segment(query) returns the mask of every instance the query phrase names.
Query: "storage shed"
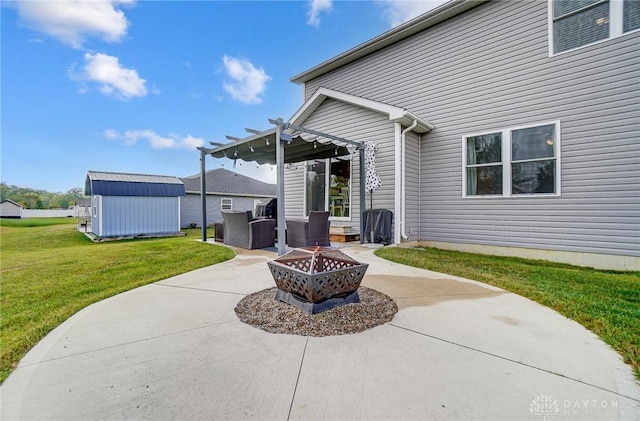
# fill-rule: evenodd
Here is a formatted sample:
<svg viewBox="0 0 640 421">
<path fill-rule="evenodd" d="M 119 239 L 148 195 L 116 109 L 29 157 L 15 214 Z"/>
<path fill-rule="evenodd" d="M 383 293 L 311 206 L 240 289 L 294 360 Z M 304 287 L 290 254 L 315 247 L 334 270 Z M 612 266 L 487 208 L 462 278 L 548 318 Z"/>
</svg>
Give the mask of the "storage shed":
<svg viewBox="0 0 640 421">
<path fill-rule="evenodd" d="M 13 218 L 18 219 L 22 218 L 22 212 L 23 208 L 20 204 L 8 199 L 4 200 L 0 203 L 0 218 Z"/>
<path fill-rule="evenodd" d="M 157 236 L 180 234 L 180 198 L 185 195 L 185 187 L 178 177 L 166 176 L 88 171 L 85 184 L 85 194 L 91 196 L 91 232 L 98 237 Z"/>
</svg>

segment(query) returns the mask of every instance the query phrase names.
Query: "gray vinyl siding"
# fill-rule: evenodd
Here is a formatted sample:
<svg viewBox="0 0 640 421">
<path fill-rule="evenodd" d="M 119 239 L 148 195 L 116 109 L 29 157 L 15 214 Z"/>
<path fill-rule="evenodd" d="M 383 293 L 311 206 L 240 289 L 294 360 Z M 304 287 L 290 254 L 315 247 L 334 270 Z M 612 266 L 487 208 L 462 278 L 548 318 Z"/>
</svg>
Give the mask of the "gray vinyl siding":
<svg viewBox="0 0 640 421">
<path fill-rule="evenodd" d="M 285 168 L 285 218 L 294 219 L 304 219 L 304 173 L 304 163 L 298 163 L 296 164 L 292 164 L 289 168 Z"/>
<path fill-rule="evenodd" d="M 388 120 L 388 116 L 372 111 L 330 99 L 326 99 L 304 123 L 305 127 L 342 137 L 355 141 L 373 141 L 377 144 L 376 156 L 377 162 L 376 169 L 382 181 L 381 189 L 373 193 L 373 207 L 394 210 L 394 124 Z M 288 170 L 285 175 L 285 204 L 287 217 L 302 217 L 304 210 L 304 175 L 303 164 L 296 170 Z M 350 225 L 355 231 L 359 231 L 361 210 L 359 202 L 359 158 L 357 153 L 352 157 L 351 217 L 349 221 L 339 220 L 332 223 L 336 225 Z M 366 194 L 366 207 L 370 207 L 370 195 Z"/>
<path fill-rule="evenodd" d="M 304 90 L 307 97 L 321 86 L 406 108 L 437 127 L 420 139 L 420 240 L 506 246 L 634 256 L 640 256 L 640 51 L 640 31 L 549 58 L 548 48 L 547 1 L 511 1 L 485 3 L 465 13 L 307 83 Z M 549 121 L 561 121 L 561 197 L 462 198 L 462 136 Z"/>
<path fill-rule="evenodd" d="M 2 202 L 0 205 L 0 216 L 7 218 L 21 218 L 22 214 L 22 207 L 10 202 Z"/>
<path fill-rule="evenodd" d="M 264 197 L 251 197 L 224 195 L 213 195 L 209 194 L 206 199 L 207 215 L 207 225 L 223 221 L 221 213 L 221 198 L 232 198 L 232 211 L 254 211 L 254 202 Z M 181 200 L 181 207 L 180 211 L 181 219 L 181 227 L 185 228 L 194 223 L 200 228 L 202 224 L 202 207 L 200 194 L 187 193 Z"/>
<path fill-rule="evenodd" d="M 102 196 L 102 224 L 100 236 L 105 237 L 119 236 L 148 235 L 174 233 L 180 231 L 179 224 L 179 197 L 149 197 L 127 196 Z"/>
<path fill-rule="evenodd" d="M 406 133 L 405 150 L 406 161 L 405 168 L 406 173 L 405 180 L 405 213 L 406 223 L 405 234 L 409 237 L 407 241 L 415 241 L 419 239 L 419 211 L 420 183 L 419 174 L 420 176 L 419 156 L 420 152 L 419 135 L 413 132 Z"/>
</svg>

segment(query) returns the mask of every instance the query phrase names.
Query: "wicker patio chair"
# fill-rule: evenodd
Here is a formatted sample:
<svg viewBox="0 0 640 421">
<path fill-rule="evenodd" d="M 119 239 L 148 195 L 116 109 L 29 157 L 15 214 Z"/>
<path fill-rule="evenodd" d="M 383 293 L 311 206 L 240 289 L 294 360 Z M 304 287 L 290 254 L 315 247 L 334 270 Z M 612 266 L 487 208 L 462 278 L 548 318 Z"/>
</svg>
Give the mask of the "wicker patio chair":
<svg viewBox="0 0 640 421">
<path fill-rule="evenodd" d="M 330 224 L 329 217 L 330 212 L 326 211 L 311 211 L 309 217 L 308 221 L 298 220 L 286 220 L 287 234 L 287 242 L 290 247 L 325 246 L 330 246 L 329 233 Z"/>
<path fill-rule="evenodd" d="M 272 219 L 266 219 L 252 220 L 252 211 L 246 211 L 244 212 L 222 212 L 224 223 L 224 244 L 247 249 L 257 249 L 271 247 L 275 247 L 275 229 L 276 221 Z"/>
</svg>

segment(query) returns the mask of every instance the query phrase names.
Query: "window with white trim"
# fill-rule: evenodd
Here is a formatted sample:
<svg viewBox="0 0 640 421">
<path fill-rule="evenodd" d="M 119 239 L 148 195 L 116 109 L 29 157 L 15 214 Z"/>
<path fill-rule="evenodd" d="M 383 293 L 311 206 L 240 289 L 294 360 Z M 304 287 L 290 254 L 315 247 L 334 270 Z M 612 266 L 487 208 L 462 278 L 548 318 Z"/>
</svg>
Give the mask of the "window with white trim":
<svg viewBox="0 0 640 421">
<path fill-rule="evenodd" d="M 224 211 L 232 211 L 232 198 L 221 198 L 221 210 Z"/>
<path fill-rule="evenodd" d="M 640 28 L 640 1 L 636 0 L 550 0 L 550 19 L 552 27 L 552 50 L 555 54 L 588 45 L 599 41 L 617 37 Z"/>
<path fill-rule="evenodd" d="M 488 196 L 559 195 L 559 121 L 529 126 L 505 129 L 463 137 L 463 197 Z"/>
</svg>

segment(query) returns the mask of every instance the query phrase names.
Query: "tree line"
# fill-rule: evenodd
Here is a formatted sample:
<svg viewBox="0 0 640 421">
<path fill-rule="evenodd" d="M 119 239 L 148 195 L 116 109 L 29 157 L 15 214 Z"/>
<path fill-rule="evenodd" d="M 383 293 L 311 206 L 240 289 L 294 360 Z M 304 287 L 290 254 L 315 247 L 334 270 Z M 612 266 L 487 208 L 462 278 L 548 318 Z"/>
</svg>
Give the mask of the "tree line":
<svg viewBox="0 0 640 421">
<path fill-rule="evenodd" d="M 50 192 L 46 190 L 32 189 L 34 188 L 11 185 L 7 185 L 5 182 L 0 182 L 0 201 L 11 200 L 22 205 L 25 209 L 65 209 L 75 204 L 78 199 L 84 198 L 84 193 L 82 187 L 75 187 L 65 192 Z"/>
</svg>

